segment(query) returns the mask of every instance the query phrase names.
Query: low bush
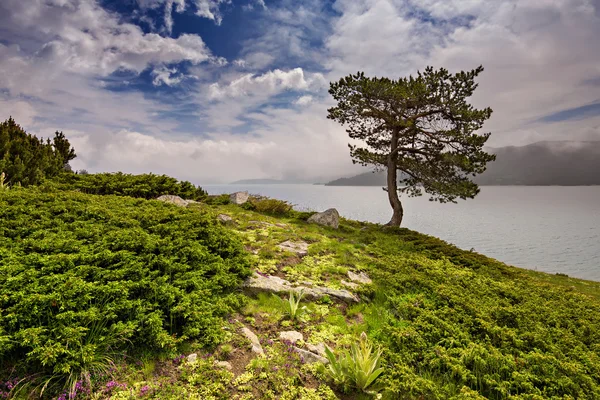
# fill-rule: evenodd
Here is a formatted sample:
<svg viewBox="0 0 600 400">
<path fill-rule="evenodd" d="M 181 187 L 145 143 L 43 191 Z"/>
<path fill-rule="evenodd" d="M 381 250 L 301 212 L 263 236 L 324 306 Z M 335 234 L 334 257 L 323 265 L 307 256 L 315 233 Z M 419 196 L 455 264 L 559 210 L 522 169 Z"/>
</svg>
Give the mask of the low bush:
<svg viewBox="0 0 600 400">
<path fill-rule="evenodd" d="M 210 195 L 206 196 L 203 200 L 204 203 L 211 205 L 226 205 L 230 203 L 230 198 L 228 194 L 223 194 L 219 195 Z"/>
<path fill-rule="evenodd" d="M 0 366 L 0 378 L 25 377 L 34 383 L 51 382 L 46 391 L 61 390 L 65 382 L 82 382 L 106 371 L 116 354 L 123 351 L 172 351 L 184 340 L 192 339 L 205 346 L 216 345 L 222 338 L 222 317 L 240 306 L 241 298 L 233 291 L 249 273 L 249 262 L 239 241 L 216 222 L 214 217 L 199 210 L 186 210 L 163 203 L 115 196 L 92 196 L 80 193 L 17 188 L 0 192 Z"/>
<path fill-rule="evenodd" d="M 64 173 L 58 176 L 51 181 L 46 183 L 51 189 L 74 190 L 89 194 L 127 196 L 136 198 L 153 199 L 165 194 L 176 195 L 189 200 L 203 200 L 207 194 L 201 187 L 197 187 L 187 181 L 179 181 L 174 178 L 164 175 L 146 174 L 136 175 L 119 173 L 81 174 Z"/>
<path fill-rule="evenodd" d="M 293 206 L 289 203 L 285 201 L 275 199 L 250 197 L 248 201 L 242 205 L 246 209 L 255 211 L 260 213 L 273 215 L 280 216 L 287 215 L 291 211 Z"/>
</svg>

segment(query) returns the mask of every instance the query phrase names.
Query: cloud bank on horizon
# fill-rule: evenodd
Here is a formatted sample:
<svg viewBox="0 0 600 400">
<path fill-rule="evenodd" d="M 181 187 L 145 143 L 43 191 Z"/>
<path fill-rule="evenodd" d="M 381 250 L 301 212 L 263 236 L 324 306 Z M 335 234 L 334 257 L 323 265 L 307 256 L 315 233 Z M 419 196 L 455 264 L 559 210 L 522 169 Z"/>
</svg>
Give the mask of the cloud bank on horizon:
<svg viewBox="0 0 600 400">
<path fill-rule="evenodd" d="M 12 116 L 29 132 L 46 137 L 62 129 L 79 153 L 72 167 L 96 172 L 111 171 L 164 173 L 199 183 L 224 182 L 245 178 L 265 178 L 323 180 L 357 172 L 349 159 L 345 129 L 326 119 L 326 109 L 333 104 L 327 92 L 329 82 L 359 70 L 371 75 L 395 78 L 415 73 L 428 65 L 456 71 L 485 66 L 473 103 L 479 107 L 492 106 L 494 113 L 484 130 L 493 132 L 489 146 L 520 145 L 542 140 L 600 140 L 600 25 L 600 0 L 308 0 L 300 2 L 289 0 L 1 0 L 0 5 L 0 119 Z"/>
</svg>

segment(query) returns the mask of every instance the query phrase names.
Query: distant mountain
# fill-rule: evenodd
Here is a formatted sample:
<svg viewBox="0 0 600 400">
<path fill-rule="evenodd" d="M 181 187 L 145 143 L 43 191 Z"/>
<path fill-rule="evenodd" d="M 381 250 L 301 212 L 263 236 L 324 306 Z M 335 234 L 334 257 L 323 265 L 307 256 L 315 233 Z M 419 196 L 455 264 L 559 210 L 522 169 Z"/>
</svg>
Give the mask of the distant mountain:
<svg viewBox="0 0 600 400">
<path fill-rule="evenodd" d="M 479 185 L 561 185 L 565 186 L 584 185 L 600 185 L 600 141 L 583 142 L 563 141 L 552 142 L 548 141 L 518 147 L 514 146 L 487 149 L 497 155 L 497 160 L 489 164 L 486 172 L 474 179 Z M 367 172 L 348 178 L 342 178 L 326 183 L 327 186 L 386 186 L 385 172 Z"/>
<path fill-rule="evenodd" d="M 240 180 L 233 182 L 229 183 L 232 184 L 281 184 L 290 183 L 285 181 L 274 179 L 243 179 L 245 180 Z"/>
<path fill-rule="evenodd" d="M 496 161 L 490 164 L 486 172 L 477 178 L 476 182 L 482 185 L 562 185 L 566 186 L 577 185 L 600 185 L 600 141 L 581 142 L 565 141 L 554 142 L 546 141 L 519 147 L 513 146 L 491 149 L 489 150 L 497 155 Z"/>
<path fill-rule="evenodd" d="M 357 175 L 352 177 L 346 178 L 341 178 L 325 183 L 325 186 L 386 186 L 386 171 L 381 171 L 379 172 L 368 172 Z"/>
</svg>

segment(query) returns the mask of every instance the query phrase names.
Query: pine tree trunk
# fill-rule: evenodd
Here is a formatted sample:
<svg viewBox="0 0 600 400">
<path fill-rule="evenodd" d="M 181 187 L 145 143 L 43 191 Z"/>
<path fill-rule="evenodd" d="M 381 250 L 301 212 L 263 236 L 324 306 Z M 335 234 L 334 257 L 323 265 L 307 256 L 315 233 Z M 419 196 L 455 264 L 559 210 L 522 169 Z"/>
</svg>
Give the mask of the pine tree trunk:
<svg viewBox="0 0 600 400">
<path fill-rule="evenodd" d="M 397 184 L 397 169 L 395 151 L 398 144 L 398 134 L 395 130 L 392 135 L 390 156 L 388 156 L 387 167 L 387 191 L 390 204 L 393 210 L 393 214 L 391 220 L 385 225 L 396 227 L 400 227 L 403 217 L 403 207 L 398 195 Z"/>
</svg>

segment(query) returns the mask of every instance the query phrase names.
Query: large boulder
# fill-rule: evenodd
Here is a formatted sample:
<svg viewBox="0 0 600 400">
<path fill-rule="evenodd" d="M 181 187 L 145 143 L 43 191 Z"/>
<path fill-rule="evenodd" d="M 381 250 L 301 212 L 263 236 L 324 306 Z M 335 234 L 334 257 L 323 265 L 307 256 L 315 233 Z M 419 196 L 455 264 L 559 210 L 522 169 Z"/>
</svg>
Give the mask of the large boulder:
<svg viewBox="0 0 600 400">
<path fill-rule="evenodd" d="M 243 191 L 245 192 L 237 192 L 230 194 L 230 203 L 239 205 L 243 204 L 247 202 L 249 198 L 249 195 L 247 191 Z"/>
<path fill-rule="evenodd" d="M 338 211 L 334 208 L 327 209 L 329 210 L 312 215 L 308 220 L 309 223 L 314 223 L 322 225 L 331 227 L 337 229 L 339 225 L 339 215 Z"/>
<path fill-rule="evenodd" d="M 155 200 L 157 200 L 173 204 L 182 207 L 186 207 L 189 203 L 189 201 L 185 200 L 178 196 L 174 195 L 162 195 Z"/>
</svg>

